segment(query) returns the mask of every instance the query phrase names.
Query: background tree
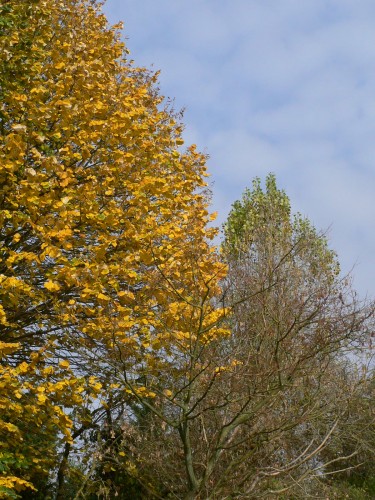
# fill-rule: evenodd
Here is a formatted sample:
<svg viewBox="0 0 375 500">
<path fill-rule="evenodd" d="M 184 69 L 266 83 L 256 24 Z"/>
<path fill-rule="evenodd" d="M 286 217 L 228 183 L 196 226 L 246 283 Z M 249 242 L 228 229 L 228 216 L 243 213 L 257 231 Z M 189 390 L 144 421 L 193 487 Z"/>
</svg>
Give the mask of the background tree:
<svg viewBox="0 0 375 500">
<path fill-rule="evenodd" d="M 349 408 L 361 392 L 361 383 L 357 377 L 343 377 L 341 365 L 346 362 L 346 355 L 362 345 L 367 345 L 373 323 L 373 304 L 361 302 L 351 288 L 350 278 L 340 278 L 337 257 L 329 248 L 325 237 L 317 232 L 308 220 L 298 215 L 291 217 L 289 200 L 285 193 L 277 188 L 275 176 L 268 175 L 264 192 L 259 179 L 255 179 L 252 190 L 246 190 L 241 201 L 235 202 L 224 229 L 223 251 L 229 265 L 228 280 L 228 299 L 235 303 L 230 348 L 238 363 L 239 391 L 249 396 L 246 402 L 247 424 L 238 431 L 245 446 L 238 465 L 244 469 L 242 475 L 237 471 L 247 494 L 258 497 L 265 487 L 265 496 L 271 491 L 293 489 L 293 495 L 299 495 L 303 498 L 317 490 L 317 485 L 312 486 L 311 477 L 322 479 L 325 471 L 350 467 L 350 461 L 344 462 L 345 453 L 332 459 L 333 463 L 326 470 L 323 459 L 323 451 L 337 434 L 344 436 L 347 431 L 345 425 Z M 350 457 L 356 448 L 352 448 L 346 455 Z"/>
</svg>

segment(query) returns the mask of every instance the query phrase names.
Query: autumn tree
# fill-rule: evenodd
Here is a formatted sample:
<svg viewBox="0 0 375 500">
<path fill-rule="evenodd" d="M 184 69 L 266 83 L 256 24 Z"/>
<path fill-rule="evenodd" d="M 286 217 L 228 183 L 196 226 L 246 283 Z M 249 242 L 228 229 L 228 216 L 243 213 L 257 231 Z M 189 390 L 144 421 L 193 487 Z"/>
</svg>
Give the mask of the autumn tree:
<svg viewBox="0 0 375 500">
<path fill-rule="evenodd" d="M 156 86 L 157 75 L 135 66 L 128 58 L 117 27 L 110 27 L 96 2 L 85 0 L 36 0 L 32 2 L 9 0 L 1 5 L 1 31 L 2 74 L 0 84 L 2 100 L 0 131 L 1 181 L 0 218 L 1 341 L 5 351 L 1 363 L 16 378 L 18 367 L 41 349 L 47 354 L 41 364 L 56 370 L 61 364 L 96 395 L 101 391 L 103 396 L 91 407 L 87 398 L 73 404 L 71 438 L 81 439 L 86 431 L 124 411 L 125 402 L 141 396 L 151 398 L 161 390 L 156 386 L 161 365 L 167 365 L 172 351 L 188 344 L 191 330 L 198 331 L 208 338 L 222 335 L 216 324 L 221 314 L 212 301 L 225 270 L 209 243 L 216 232 L 208 227 L 205 157 L 192 146 L 182 151 L 182 127 L 172 110 L 165 106 Z M 58 495 L 62 496 L 69 457 L 74 443 L 67 441 L 58 472 Z M 119 359 L 126 364 L 128 372 L 119 374 Z M 53 392 L 45 389 L 47 405 Z M 168 387 L 175 383 L 170 371 Z"/>
<path fill-rule="evenodd" d="M 292 489 L 294 496 L 305 498 L 314 491 L 326 472 L 332 473 L 351 465 L 350 459 L 355 450 L 330 457 L 333 462 L 324 461 L 324 449 L 340 434 L 345 439 L 347 416 L 352 403 L 361 393 L 361 377 L 342 377 L 342 363 L 347 364 L 347 354 L 367 345 L 373 326 L 374 305 L 360 300 L 352 289 L 350 277 L 340 277 L 337 256 L 329 248 L 325 236 L 318 233 L 308 220 L 299 215 L 292 216 L 288 196 L 277 188 L 275 177 L 269 174 L 264 191 L 259 179 L 255 179 L 252 190 L 246 190 L 242 198 L 234 204 L 224 228 L 223 252 L 229 267 L 227 282 L 227 300 L 233 304 L 232 335 L 227 347 L 237 361 L 237 377 L 230 376 L 231 397 L 241 402 L 237 415 L 243 425 L 232 430 L 238 434 L 232 441 L 226 473 L 235 469 L 232 488 L 237 488 L 250 498 L 273 493 L 277 495 Z M 227 491 L 225 481 L 220 479 L 217 491 Z"/>
</svg>

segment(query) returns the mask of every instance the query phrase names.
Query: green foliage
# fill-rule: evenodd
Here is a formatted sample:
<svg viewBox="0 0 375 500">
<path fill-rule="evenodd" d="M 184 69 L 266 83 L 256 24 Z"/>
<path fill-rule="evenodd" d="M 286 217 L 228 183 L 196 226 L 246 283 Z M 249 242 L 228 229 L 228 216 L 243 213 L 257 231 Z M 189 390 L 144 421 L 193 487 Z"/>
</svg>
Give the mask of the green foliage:
<svg viewBox="0 0 375 500">
<path fill-rule="evenodd" d="M 281 235 L 285 233 L 290 235 L 291 230 L 290 213 L 290 202 L 285 192 L 277 188 L 275 175 L 271 174 L 266 178 L 266 190 L 263 191 L 260 178 L 253 179 L 253 189 L 245 189 L 241 200 L 238 200 L 233 203 L 232 208 L 224 228 L 225 239 L 223 245 L 225 253 L 237 254 L 248 251 L 249 247 L 256 243 L 256 239 L 260 231 L 271 231 L 273 237 L 276 241 Z"/>
<path fill-rule="evenodd" d="M 327 485 L 323 475 L 358 465 L 354 453 L 370 442 L 369 425 L 372 419 L 363 404 L 356 404 L 365 396 L 366 377 L 358 375 L 352 370 L 343 370 L 346 349 L 367 341 L 373 315 L 373 304 L 357 301 L 349 279 L 340 277 L 337 256 L 329 247 L 325 235 L 318 232 L 309 220 L 298 214 L 292 215 L 289 200 L 285 192 L 277 188 L 275 175 L 269 174 L 263 190 L 260 179 L 255 179 L 252 190 L 245 190 L 242 199 L 234 203 L 224 228 L 223 255 L 228 265 L 226 301 L 233 304 L 233 314 L 228 320 L 232 328 L 232 335 L 228 340 L 228 349 L 232 348 L 243 373 L 243 385 L 239 394 L 254 394 L 245 413 L 249 414 L 252 406 L 265 407 L 269 399 L 266 415 L 253 416 L 260 436 L 268 435 L 268 442 L 260 445 L 258 460 L 248 461 L 244 473 L 258 479 L 259 483 L 253 493 L 254 497 L 273 492 L 280 498 L 302 498 L 321 494 Z M 258 478 L 267 476 L 268 468 L 274 471 L 274 484 Z M 247 440 L 254 447 L 256 432 L 249 427 Z M 324 446 L 311 453 L 313 443 L 324 442 Z M 305 452 L 308 456 L 297 462 Z M 232 380 L 231 392 L 236 386 Z M 273 432 L 279 436 L 273 441 Z M 265 473 L 260 472 L 262 462 Z"/>
<path fill-rule="evenodd" d="M 329 249 L 326 237 L 317 231 L 308 219 L 299 214 L 292 215 L 290 201 L 284 190 L 278 189 L 275 176 L 270 173 L 266 179 L 264 191 L 259 178 L 255 178 L 253 182 L 253 190 L 246 189 L 241 199 L 234 203 L 224 226 L 224 240 L 222 246 L 224 255 L 231 259 L 239 260 L 243 255 L 250 261 L 257 262 L 261 260 L 267 265 L 272 265 L 275 269 L 282 259 L 293 257 L 290 264 L 294 267 L 306 267 L 311 278 L 325 279 L 327 284 L 332 283 L 339 273 L 339 265 L 335 251 Z"/>
</svg>

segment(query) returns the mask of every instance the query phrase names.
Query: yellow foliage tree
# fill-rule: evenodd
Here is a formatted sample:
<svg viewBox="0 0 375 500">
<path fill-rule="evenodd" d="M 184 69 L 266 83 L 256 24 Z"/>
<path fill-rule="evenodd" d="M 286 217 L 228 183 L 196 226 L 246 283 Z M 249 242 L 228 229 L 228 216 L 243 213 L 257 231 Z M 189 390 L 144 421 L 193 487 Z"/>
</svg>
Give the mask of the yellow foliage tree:
<svg viewBox="0 0 375 500">
<path fill-rule="evenodd" d="M 3 395 L 10 398 L 19 383 L 16 370 L 40 349 L 44 348 L 47 356 L 41 363 L 52 368 L 68 358 L 75 377 L 91 376 L 91 391 L 104 392 L 107 408 L 111 401 L 142 395 L 153 396 L 161 364 L 169 370 L 173 352 L 178 354 L 179 365 L 172 367 L 184 377 L 190 354 L 216 337 L 226 334 L 220 327 L 221 312 L 212 300 L 219 292 L 218 282 L 226 272 L 211 244 L 216 231 L 208 227 L 205 157 L 192 146 L 182 151 L 182 127 L 172 110 L 165 106 L 156 88 L 157 75 L 133 65 L 119 37 L 118 26 L 110 27 L 96 2 L 87 0 L 10 0 L 1 5 L 0 22 L 3 28 L 0 37 L 2 60 L 0 126 L 0 340 L 5 349 L 12 342 L 17 349 L 4 350 L 2 365 L 10 381 Z M 119 358 L 133 368 L 119 384 L 115 373 Z M 45 387 L 44 374 L 38 371 L 39 387 Z M 86 428 L 78 416 L 76 431 Z M 66 406 L 83 404 L 66 400 Z M 53 404 L 47 396 L 44 405 Z"/>
<path fill-rule="evenodd" d="M 68 361 L 61 361 L 58 366 L 48 366 L 48 345 L 32 353 L 29 359 L 14 366 L 6 364 L 6 357 L 20 348 L 20 344 L 0 342 L 0 498 L 18 498 L 17 493 L 26 489 L 36 492 L 37 486 L 45 484 L 52 469 L 57 466 L 58 459 L 57 448 L 64 443 L 71 443 L 73 422 L 71 416 L 90 402 L 98 391 L 90 382 L 78 377 L 69 370 Z M 70 416 L 65 412 L 69 408 Z"/>
</svg>

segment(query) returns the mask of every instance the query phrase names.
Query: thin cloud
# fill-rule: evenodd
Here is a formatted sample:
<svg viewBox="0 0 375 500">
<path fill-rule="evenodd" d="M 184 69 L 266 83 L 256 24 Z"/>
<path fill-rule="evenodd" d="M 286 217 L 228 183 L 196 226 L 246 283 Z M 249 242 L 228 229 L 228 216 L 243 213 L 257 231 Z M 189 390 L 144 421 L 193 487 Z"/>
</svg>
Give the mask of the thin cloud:
<svg viewBox="0 0 375 500">
<path fill-rule="evenodd" d="M 375 85 L 375 45 L 373 41 L 373 28 L 375 20 L 375 3 L 371 0 L 304 0 L 193 0 L 186 2 L 143 0 L 141 6 L 137 0 L 108 0 L 105 9 L 112 22 L 124 20 L 128 45 L 137 63 L 161 69 L 160 85 L 162 94 L 175 98 L 175 108 L 185 107 L 186 140 L 196 142 L 201 149 L 210 154 L 209 167 L 212 174 L 215 210 L 219 211 L 220 221 L 224 220 L 231 204 L 256 175 L 263 177 L 270 171 L 275 172 L 280 184 L 290 196 L 293 208 L 307 215 L 321 229 L 330 228 L 331 244 L 338 252 L 344 268 L 348 270 L 357 262 L 355 283 L 363 294 L 368 290 L 374 293 L 375 271 L 373 252 L 375 248 L 375 210 L 374 205 L 375 183 L 375 105 L 372 98 Z"/>
</svg>

